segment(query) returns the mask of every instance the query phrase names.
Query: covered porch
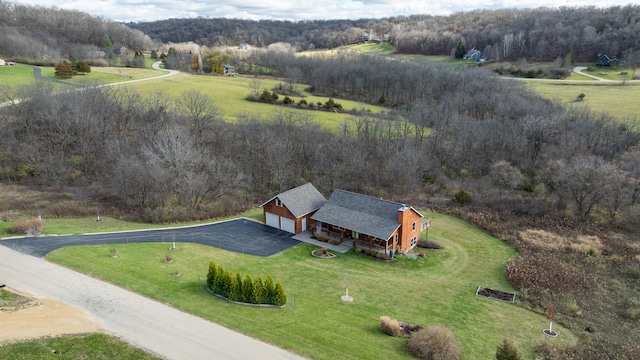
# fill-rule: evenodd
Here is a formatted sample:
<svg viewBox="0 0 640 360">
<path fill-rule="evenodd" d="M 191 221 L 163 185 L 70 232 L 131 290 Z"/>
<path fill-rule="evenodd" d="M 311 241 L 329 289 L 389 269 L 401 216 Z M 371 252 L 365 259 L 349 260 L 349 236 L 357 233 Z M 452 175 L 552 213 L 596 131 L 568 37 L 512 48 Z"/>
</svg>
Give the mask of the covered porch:
<svg viewBox="0 0 640 360">
<path fill-rule="evenodd" d="M 310 226 L 311 233 L 318 238 L 341 245 L 346 244 L 353 248 L 360 248 L 366 251 L 366 249 L 389 254 L 393 251 L 395 252 L 393 241 L 392 242 L 393 237 L 389 239 L 382 239 L 355 231 L 335 226 L 317 221 Z"/>
</svg>

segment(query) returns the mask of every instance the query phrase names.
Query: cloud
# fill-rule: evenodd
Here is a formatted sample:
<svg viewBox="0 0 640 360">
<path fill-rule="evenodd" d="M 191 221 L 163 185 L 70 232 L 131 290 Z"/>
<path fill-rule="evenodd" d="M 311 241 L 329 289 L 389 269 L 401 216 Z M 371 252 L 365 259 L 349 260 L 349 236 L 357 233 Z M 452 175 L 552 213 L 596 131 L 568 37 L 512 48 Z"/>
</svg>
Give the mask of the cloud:
<svg viewBox="0 0 640 360">
<path fill-rule="evenodd" d="M 312 20 L 378 18 L 406 15 L 424 14 L 429 15 L 444 15 L 477 9 L 524 8 L 573 6 L 593 6 L 593 0 L 526 0 L 522 1 L 510 0 L 491 0 L 481 3 L 470 0 L 459 0 L 455 1 L 437 0 L 429 2 L 422 0 L 332 0 L 328 1 L 308 0 L 228 0 L 220 3 L 201 0 L 186 1 L 182 0 L 96 0 L 83 2 L 64 0 L 18 0 L 17 3 L 46 7 L 53 7 L 84 12 L 116 21 L 131 22 L 140 22 L 160 20 L 172 18 L 192 18 L 196 17 L 213 18 L 230 18 L 258 20 L 262 19 L 281 20 Z M 605 0 L 598 3 L 597 7 L 606 7 L 618 5 L 640 4 L 640 0 Z"/>
</svg>

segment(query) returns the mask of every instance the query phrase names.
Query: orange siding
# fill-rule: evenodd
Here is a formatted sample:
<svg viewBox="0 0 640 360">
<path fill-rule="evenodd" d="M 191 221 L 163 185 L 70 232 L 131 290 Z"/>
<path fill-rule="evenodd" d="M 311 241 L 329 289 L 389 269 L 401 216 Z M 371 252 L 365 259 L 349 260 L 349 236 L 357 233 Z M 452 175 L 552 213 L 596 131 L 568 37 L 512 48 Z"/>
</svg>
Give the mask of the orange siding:
<svg viewBox="0 0 640 360">
<path fill-rule="evenodd" d="M 411 248 L 411 239 L 415 237 L 417 242 L 420 235 L 420 223 L 421 217 L 413 208 L 408 208 L 403 211 L 398 210 L 398 220 L 401 226 L 399 230 L 400 233 L 398 246 L 400 251 L 405 252 L 409 251 Z"/>
</svg>

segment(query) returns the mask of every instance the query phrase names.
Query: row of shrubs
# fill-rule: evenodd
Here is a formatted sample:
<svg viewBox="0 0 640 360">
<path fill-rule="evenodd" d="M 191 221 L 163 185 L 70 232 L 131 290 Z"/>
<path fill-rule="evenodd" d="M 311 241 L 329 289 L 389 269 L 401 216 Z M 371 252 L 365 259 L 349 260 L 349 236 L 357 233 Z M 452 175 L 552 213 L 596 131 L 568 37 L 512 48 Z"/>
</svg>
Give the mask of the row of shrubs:
<svg viewBox="0 0 640 360">
<path fill-rule="evenodd" d="M 377 252 L 376 250 L 369 249 L 355 248 L 355 252 L 361 254 L 374 257 L 378 259 L 385 260 L 390 260 L 391 258 L 390 254 L 381 252 Z"/>
<path fill-rule="evenodd" d="M 266 275 L 264 283 L 260 276 L 253 278 L 247 273 L 243 279 L 238 271 L 234 277 L 229 270 L 215 265 L 214 261 L 210 261 L 207 277 L 207 286 L 213 293 L 224 297 L 232 301 L 253 304 L 266 304 L 278 306 L 284 306 L 288 300 L 280 282 L 274 282 L 270 275 Z"/>
<path fill-rule="evenodd" d="M 308 102 L 304 99 L 300 99 L 297 104 L 295 102 L 290 96 L 284 96 L 283 101 L 278 101 L 281 97 L 274 91 L 272 92 L 266 89 L 265 89 L 258 95 L 257 99 L 253 94 L 246 98 L 251 101 L 257 101 L 267 103 L 279 103 L 283 105 L 295 105 L 299 108 L 305 108 L 338 112 L 343 112 L 343 106 L 332 98 L 323 103 L 321 102 L 314 103 L 312 102 Z"/>
</svg>

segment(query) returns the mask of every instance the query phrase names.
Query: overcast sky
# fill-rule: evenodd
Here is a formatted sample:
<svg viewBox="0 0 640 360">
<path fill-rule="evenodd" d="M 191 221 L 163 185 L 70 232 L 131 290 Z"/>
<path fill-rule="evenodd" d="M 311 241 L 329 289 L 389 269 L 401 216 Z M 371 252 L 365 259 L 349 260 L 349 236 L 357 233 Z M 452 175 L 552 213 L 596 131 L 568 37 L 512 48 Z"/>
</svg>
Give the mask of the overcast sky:
<svg viewBox="0 0 640 360">
<path fill-rule="evenodd" d="M 488 0 L 483 1 L 471 0 L 339 0 L 224 0 L 213 1 L 199 0 L 90 0 L 83 1 L 72 0 L 8 0 L 23 4 L 76 10 L 116 21 L 131 22 L 140 22 L 176 18 L 193 18 L 191 17 L 249 19 L 253 20 L 266 19 L 291 20 L 338 19 L 379 18 L 401 15 L 423 14 L 434 15 L 448 15 L 452 13 L 476 9 L 523 8 L 596 5 L 598 7 L 607 7 L 617 5 L 640 4 L 640 0 Z"/>
</svg>

